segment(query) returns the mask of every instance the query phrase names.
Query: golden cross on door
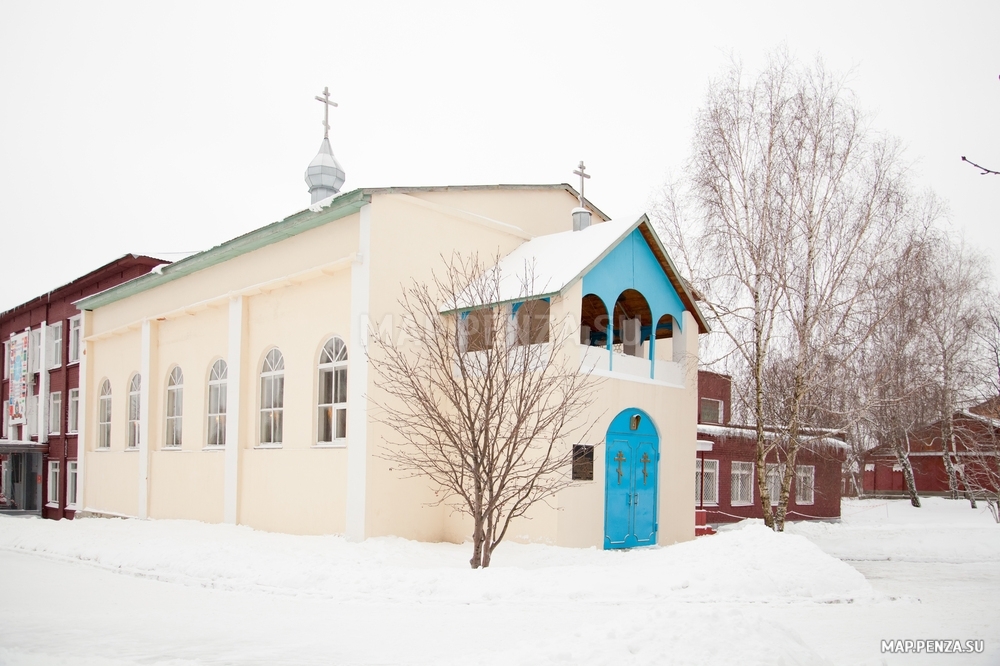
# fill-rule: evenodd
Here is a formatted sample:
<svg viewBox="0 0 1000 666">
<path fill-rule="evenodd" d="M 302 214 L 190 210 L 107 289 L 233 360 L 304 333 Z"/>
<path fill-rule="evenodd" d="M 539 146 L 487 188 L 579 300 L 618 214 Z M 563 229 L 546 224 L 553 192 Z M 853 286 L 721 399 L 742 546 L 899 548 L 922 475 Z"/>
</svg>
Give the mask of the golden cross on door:
<svg viewBox="0 0 1000 666">
<path fill-rule="evenodd" d="M 640 462 L 642 462 L 643 468 L 642 466 L 643 484 L 646 485 L 648 476 L 647 465 L 651 460 L 648 455 L 647 452 L 643 452 Z"/>
<path fill-rule="evenodd" d="M 618 463 L 617 467 L 618 483 L 620 485 L 623 474 L 621 465 L 626 459 L 621 450 L 619 450 L 614 460 Z"/>
</svg>

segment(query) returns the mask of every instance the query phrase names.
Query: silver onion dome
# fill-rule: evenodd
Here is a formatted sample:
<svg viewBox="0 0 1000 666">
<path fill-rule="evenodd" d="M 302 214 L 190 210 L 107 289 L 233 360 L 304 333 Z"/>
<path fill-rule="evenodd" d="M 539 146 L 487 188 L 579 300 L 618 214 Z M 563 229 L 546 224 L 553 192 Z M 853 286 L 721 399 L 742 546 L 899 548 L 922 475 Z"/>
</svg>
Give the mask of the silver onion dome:
<svg viewBox="0 0 1000 666">
<path fill-rule="evenodd" d="M 324 138 L 317 154 L 307 168 L 304 176 L 311 195 L 311 204 L 321 200 L 338 193 L 345 180 L 345 172 L 333 154 L 328 138 Z"/>
</svg>

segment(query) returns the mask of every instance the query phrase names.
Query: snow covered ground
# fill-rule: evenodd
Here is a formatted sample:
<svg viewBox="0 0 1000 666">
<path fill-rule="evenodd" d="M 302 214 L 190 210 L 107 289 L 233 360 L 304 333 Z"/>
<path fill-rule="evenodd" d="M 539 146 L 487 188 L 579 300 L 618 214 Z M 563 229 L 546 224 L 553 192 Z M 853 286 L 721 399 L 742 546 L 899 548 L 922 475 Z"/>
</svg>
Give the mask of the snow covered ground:
<svg viewBox="0 0 1000 666">
<path fill-rule="evenodd" d="M 86 519 L 59 522 L 0 516 L 0 664 L 471 664 L 1000 664 L 1000 529 L 985 511 L 972 511 L 967 503 L 933 499 L 920 511 L 898 501 L 846 501 L 840 524 L 798 524 L 777 535 L 750 521 L 685 544 L 623 552 L 565 549 L 539 545 L 501 544 L 490 570 L 470 571 L 468 545 L 426 544 L 385 537 L 354 545 L 338 537 L 303 537 L 256 532 L 246 528 L 189 522 Z M 882 654 L 881 639 L 985 639 L 985 653 L 960 655 Z"/>
</svg>

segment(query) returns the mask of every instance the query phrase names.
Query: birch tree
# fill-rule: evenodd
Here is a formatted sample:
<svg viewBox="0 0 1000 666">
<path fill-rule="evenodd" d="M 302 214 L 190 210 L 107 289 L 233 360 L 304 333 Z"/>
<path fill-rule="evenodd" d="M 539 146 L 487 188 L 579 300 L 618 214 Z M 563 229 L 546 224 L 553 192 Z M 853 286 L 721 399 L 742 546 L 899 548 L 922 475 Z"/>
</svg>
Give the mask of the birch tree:
<svg viewBox="0 0 1000 666">
<path fill-rule="evenodd" d="M 797 452 L 802 445 L 810 397 L 861 349 L 872 331 L 868 305 L 878 286 L 876 269 L 907 210 L 904 170 L 896 142 L 872 132 L 851 93 L 819 63 L 801 67 L 779 52 L 757 76 L 748 79 L 737 65 L 710 86 L 706 102 L 696 117 L 693 155 L 688 166 L 684 197 L 668 193 L 662 210 L 668 237 L 692 235 L 677 211 L 701 222 L 686 247 L 692 252 L 699 287 L 706 296 L 717 327 L 727 336 L 733 358 L 746 364 L 750 380 L 745 388 L 757 431 L 756 467 L 760 501 L 766 524 L 780 531 L 784 525 Z M 765 462 L 773 450 L 785 466 L 776 511 L 772 515 Z M 770 363 L 785 367 L 788 384 L 767 390 L 765 374 Z M 763 431 L 768 421 L 782 429 L 784 437 L 769 441 Z"/>
<path fill-rule="evenodd" d="M 961 489 L 955 466 L 957 447 L 953 416 L 957 409 L 972 398 L 982 378 L 983 357 L 979 343 L 985 318 L 983 294 L 989 282 L 990 275 L 984 257 L 974 252 L 961 241 L 942 237 L 926 266 L 921 287 L 914 293 L 914 304 L 924 311 L 928 355 L 934 375 L 934 403 L 941 427 L 942 456 L 952 497 L 957 497 Z M 974 507 L 976 498 L 965 488 L 963 493 Z"/>
</svg>

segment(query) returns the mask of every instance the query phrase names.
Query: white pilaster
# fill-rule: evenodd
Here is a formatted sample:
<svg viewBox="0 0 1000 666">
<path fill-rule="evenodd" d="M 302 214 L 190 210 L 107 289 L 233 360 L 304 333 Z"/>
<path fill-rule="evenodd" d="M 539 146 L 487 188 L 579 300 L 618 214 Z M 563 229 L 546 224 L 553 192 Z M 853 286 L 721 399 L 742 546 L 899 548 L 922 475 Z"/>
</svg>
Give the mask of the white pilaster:
<svg viewBox="0 0 1000 666">
<path fill-rule="evenodd" d="M 140 413 L 138 458 L 138 517 L 144 519 L 148 517 L 149 478 L 150 460 L 149 450 L 150 442 L 150 426 L 151 388 L 153 383 L 152 370 L 153 372 L 152 356 L 155 343 L 155 323 L 147 319 L 143 321 L 141 330 L 140 391 Z"/>
<path fill-rule="evenodd" d="M 367 346 L 369 335 L 371 206 L 367 204 L 360 209 L 359 244 L 357 258 L 351 269 L 351 329 L 349 337 L 348 376 L 348 418 L 346 530 L 348 539 L 356 542 L 366 539 L 366 499 L 367 461 L 368 457 L 367 406 L 368 369 Z"/>
<path fill-rule="evenodd" d="M 48 439 L 48 423 L 47 419 L 49 394 L 49 377 L 47 351 L 48 347 L 47 343 L 48 339 L 47 322 L 43 321 L 40 328 L 40 337 L 37 352 L 39 359 L 39 384 L 37 418 L 38 443 L 46 443 Z"/>
<path fill-rule="evenodd" d="M 227 370 L 226 433 L 224 471 L 224 523 L 236 524 L 238 520 L 238 499 L 240 439 L 242 371 L 244 360 L 244 342 L 245 298 L 241 296 L 232 296 L 229 301 Z"/>
<path fill-rule="evenodd" d="M 77 505 L 81 511 L 86 508 L 85 497 L 86 478 L 85 473 L 88 439 L 87 435 L 88 421 L 88 406 L 87 397 L 90 383 L 89 344 L 86 339 L 91 329 L 91 311 L 83 311 L 81 315 L 80 346 L 78 381 L 79 395 L 78 399 L 77 470 Z M 68 402 L 68 389 L 66 398 Z"/>
</svg>

